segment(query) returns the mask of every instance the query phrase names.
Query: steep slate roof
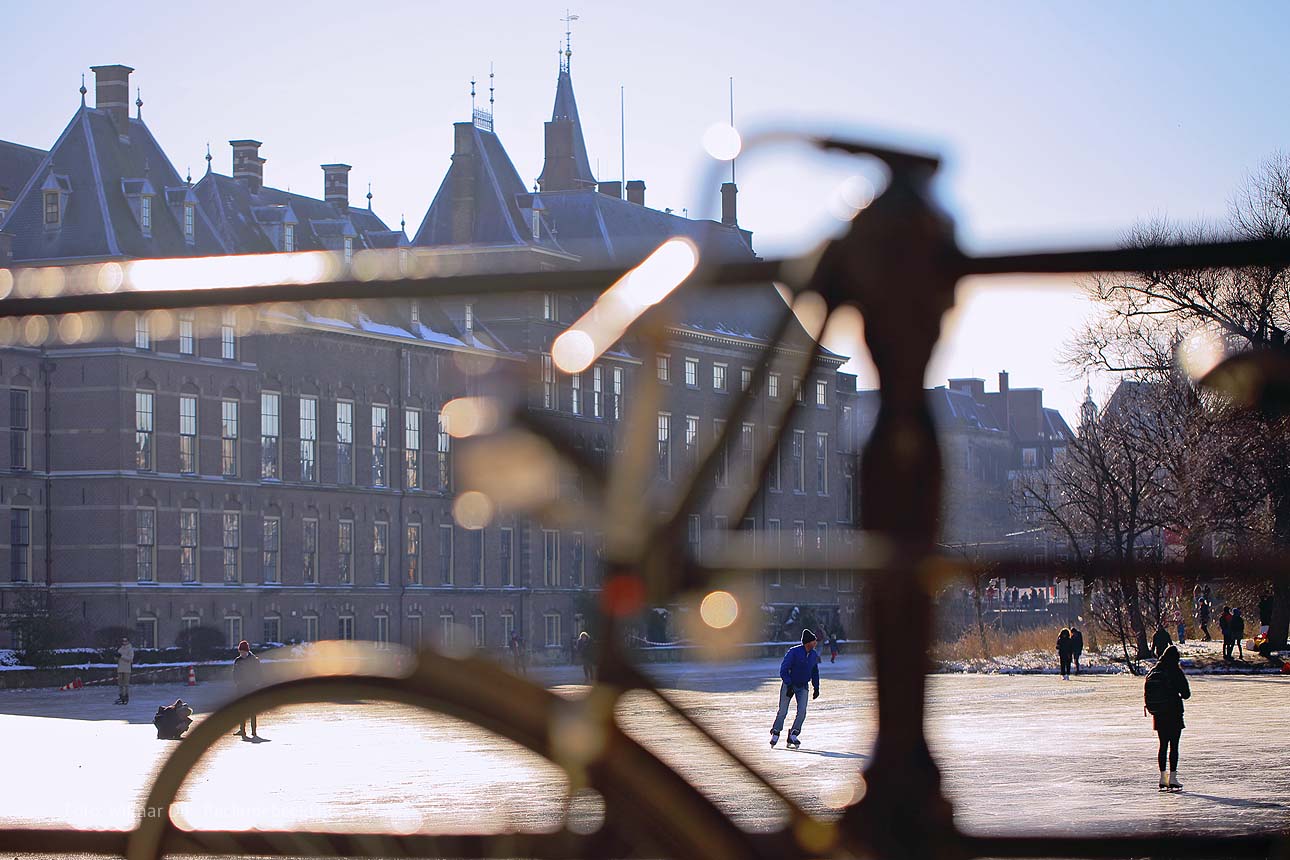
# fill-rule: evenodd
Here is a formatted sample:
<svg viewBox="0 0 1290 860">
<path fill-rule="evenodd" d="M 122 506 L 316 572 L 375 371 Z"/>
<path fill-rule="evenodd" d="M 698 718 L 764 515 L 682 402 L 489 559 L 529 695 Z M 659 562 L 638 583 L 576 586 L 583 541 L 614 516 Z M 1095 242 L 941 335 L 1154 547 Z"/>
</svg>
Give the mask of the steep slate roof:
<svg viewBox="0 0 1290 860">
<path fill-rule="evenodd" d="M 6 232 L 14 233 L 13 258 L 17 262 L 94 257 L 169 257 L 225 253 L 199 205 L 196 215 L 194 243 L 186 242 L 183 233 L 182 195 L 177 199 L 169 192 L 186 186 L 144 123 L 136 118 L 128 120 L 127 134 L 123 137 L 106 111 L 81 106 L 25 185 L 3 225 Z M 57 229 L 45 230 L 42 188 L 53 178 L 69 189 L 64 201 L 62 225 Z M 151 236 L 145 236 L 126 193 L 141 188 L 143 179 L 157 193 L 153 200 Z"/>
<path fill-rule="evenodd" d="M 45 150 L 6 141 L 0 141 L 0 200 L 15 200 L 20 192 L 48 154 Z"/>
<path fill-rule="evenodd" d="M 596 181 L 591 171 L 590 165 L 572 86 L 571 77 L 567 68 L 562 68 L 558 74 L 556 94 L 552 114 L 552 122 L 567 120 L 573 123 L 573 151 L 575 166 L 574 181 L 586 183 L 588 188 L 595 188 Z M 545 168 L 538 181 L 545 187 Z"/>
</svg>

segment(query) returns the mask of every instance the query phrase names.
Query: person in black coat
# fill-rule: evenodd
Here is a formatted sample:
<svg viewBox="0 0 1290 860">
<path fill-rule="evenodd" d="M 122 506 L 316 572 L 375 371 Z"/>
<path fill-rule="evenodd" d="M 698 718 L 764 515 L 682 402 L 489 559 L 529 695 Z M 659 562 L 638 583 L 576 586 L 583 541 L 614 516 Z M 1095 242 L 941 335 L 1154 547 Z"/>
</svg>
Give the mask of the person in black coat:
<svg viewBox="0 0 1290 860">
<path fill-rule="evenodd" d="M 1172 646 L 1172 639 L 1163 624 L 1159 624 L 1152 640 L 1152 650 L 1158 658 L 1162 657 L 1166 649 Z"/>
<path fill-rule="evenodd" d="M 1212 636 L 1207 628 L 1210 621 L 1211 608 L 1208 599 L 1202 597 L 1197 610 L 1197 618 L 1205 641 L 1212 641 Z"/>
<path fill-rule="evenodd" d="M 1060 632 L 1056 642 L 1056 648 L 1059 659 L 1061 676 L 1063 680 L 1069 680 L 1073 650 L 1071 639 L 1071 634 L 1069 628 L 1063 628 Z"/>
<path fill-rule="evenodd" d="M 1230 660 L 1232 657 L 1233 643 L 1231 635 L 1231 624 L 1232 614 L 1229 606 L 1224 606 L 1223 610 L 1219 618 L 1219 624 L 1223 642 L 1223 649 L 1224 659 Z"/>
<path fill-rule="evenodd" d="M 1178 790 L 1183 786 L 1177 776 L 1180 736 L 1184 726 L 1183 716 L 1184 712 L 1183 700 L 1190 698 L 1190 687 L 1180 665 L 1180 653 L 1176 646 L 1171 645 L 1164 650 L 1156 665 L 1148 675 L 1144 697 L 1153 719 L 1153 726 L 1158 736 L 1158 763 L 1160 774 L 1160 790 Z M 1160 700 L 1153 702 L 1153 689 L 1161 692 Z M 1166 762 L 1169 770 L 1166 775 Z"/>
<path fill-rule="evenodd" d="M 1075 674 L 1080 674 L 1080 658 L 1082 654 L 1084 643 L 1082 633 L 1075 627 L 1070 627 L 1071 637 L 1072 659 Z"/>
<path fill-rule="evenodd" d="M 1234 646 L 1239 658 L 1243 660 L 1243 646 L 1242 642 L 1245 630 L 1245 623 L 1241 613 L 1241 609 L 1238 607 L 1233 610 L 1232 618 L 1229 622 L 1229 631 L 1232 641 L 1232 647 L 1229 647 L 1229 656 Z"/>
</svg>

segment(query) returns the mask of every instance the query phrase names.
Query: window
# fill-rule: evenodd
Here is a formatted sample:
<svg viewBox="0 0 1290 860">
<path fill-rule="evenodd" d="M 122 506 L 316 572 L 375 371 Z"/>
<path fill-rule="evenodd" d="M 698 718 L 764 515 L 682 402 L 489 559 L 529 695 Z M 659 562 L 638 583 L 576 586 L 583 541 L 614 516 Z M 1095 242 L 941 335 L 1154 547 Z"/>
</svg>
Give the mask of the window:
<svg viewBox="0 0 1290 860">
<path fill-rule="evenodd" d="M 263 644 L 278 643 L 282 643 L 281 626 L 281 617 L 276 615 L 270 615 L 264 617 L 263 624 Z"/>
<path fill-rule="evenodd" d="M 404 463 L 405 469 L 404 484 L 406 489 L 419 489 L 421 485 L 421 467 L 420 463 L 421 441 L 421 411 L 416 409 L 407 409 L 405 413 Z"/>
<path fill-rule="evenodd" d="M 582 589 L 585 585 L 585 542 L 583 533 L 577 532 L 572 535 L 572 586 Z"/>
<path fill-rule="evenodd" d="M 353 238 L 348 236 L 344 238 L 344 259 L 347 264 L 352 260 L 354 246 L 354 242 Z"/>
<path fill-rule="evenodd" d="M 454 578 L 453 549 L 453 526 L 449 524 L 441 524 L 438 529 L 439 533 L 439 565 L 440 583 L 444 585 L 452 585 Z"/>
<path fill-rule="evenodd" d="M 816 393 L 815 400 L 817 407 L 823 408 L 827 408 L 828 402 L 827 398 L 828 384 L 826 380 L 821 379 L 816 381 Z"/>
<path fill-rule="evenodd" d="M 291 252 L 295 251 L 295 225 L 288 223 L 284 225 L 284 231 L 283 252 Z"/>
<path fill-rule="evenodd" d="M 240 514 L 233 512 L 223 512 L 222 540 L 223 552 L 223 577 L 225 583 L 237 583 L 241 581 L 240 562 Z"/>
<path fill-rule="evenodd" d="M 804 458 L 805 430 L 794 430 L 792 434 L 791 451 L 792 463 L 793 491 L 797 493 L 804 492 L 805 483 Z"/>
<path fill-rule="evenodd" d="M 659 412 L 657 420 L 657 454 L 658 462 L 657 469 L 659 477 L 665 480 L 669 480 L 671 476 L 670 435 L 670 414 Z"/>
<path fill-rule="evenodd" d="M 620 367 L 614 367 L 612 370 L 612 401 L 610 413 L 611 417 L 614 421 L 618 421 L 622 419 L 623 403 L 624 379 L 624 370 Z"/>
<path fill-rule="evenodd" d="M 187 242 L 193 242 L 195 238 L 195 205 L 187 202 L 184 206 L 184 235 Z"/>
<path fill-rule="evenodd" d="M 719 559 L 726 548 L 726 544 L 729 530 L 728 517 L 719 515 L 713 517 L 712 541 L 711 542 L 714 555 Z"/>
<path fill-rule="evenodd" d="M 696 514 L 690 514 L 687 519 L 687 545 L 691 559 L 696 560 L 700 559 L 702 550 L 701 527 L 701 516 Z"/>
<path fill-rule="evenodd" d="M 828 524 L 825 522 L 818 522 L 816 526 L 815 547 L 819 559 L 827 563 L 829 557 Z M 830 573 L 827 567 L 825 567 L 820 584 L 822 588 L 828 588 L 830 584 Z"/>
<path fill-rule="evenodd" d="M 372 458 L 371 467 L 371 482 L 373 487 L 385 487 L 388 483 L 388 406 L 375 404 L 372 408 L 371 429 Z"/>
<path fill-rule="evenodd" d="M 746 391 L 750 388 L 752 379 L 752 369 L 744 366 L 741 370 L 741 391 Z"/>
<path fill-rule="evenodd" d="M 446 492 L 451 491 L 451 437 L 448 431 L 446 418 L 440 413 L 437 417 L 438 428 L 436 445 L 437 473 L 438 480 L 437 485 L 439 490 Z"/>
<path fill-rule="evenodd" d="M 741 426 L 739 445 L 739 452 L 740 467 L 743 471 L 745 479 L 751 480 L 755 469 L 755 453 L 754 449 L 755 435 L 755 424 L 745 422 Z"/>
<path fill-rule="evenodd" d="M 410 585 L 421 585 L 422 526 L 418 523 L 408 523 L 405 529 L 405 582 Z"/>
<path fill-rule="evenodd" d="M 135 640 L 141 649 L 147 649 L 156 648 L 158 639 L 157 633 L 158 619 L 153 615 L 141 616 L 136 619 L 136 633 Z"/>
<path fill-rule="evenodd" d="M 304 626 L 304 642 L 317 642 L 319 639 L 319 617 L 315 614 L 307 614 L 303 616 Z"/>
<path fill-rule="evenodd" d="M 225 632 L 228 644 L 234 648 L 243 637 L 243 627 L 241 615 L 225 615 L 224 620 Z"/>
<path fill-rule="evenodd" d="M 194 328 L 195 317 L 193 311 L 182 311 L 179 315 L 178 325 L 179 329 L 179 353 L 185 355 L 193 355 L 195 351 Z"/>
<path fill-rule="evenodd" d="M 559 585 L 559 531 L 543 529 L 543 585 L 547 587 L 555 587 Z"/>
<path fill-rule="evenodd" d="M 798 377 L 793 377 L 794 396 L 795 402 L 800 404 L 805 402 L 805 392 L 802 384 L 802 380 Z"/>
<path fill-rule="evenodd" d="M 780 564 L 781 548 L 781 527 L 779 519 L 767 519 L 766 549 L 768 553 L 774 560 L 774 566 L 768 573 L 768 584 L 773 587 L 779 587 L 781 583 L 781 568 Z"/>
<path fill-rule="evenodd" d="M 150 350 L 152 345 L 150 326 L 150 321 L 147 314 L 140 314 L 135 317 L 135 340 L 134 345 L 136 349 L 145 350 Z"/>
<path fill-rule="evenodd" d="M 383 649 L 388 648 L 389 642 L 389 616 L 385 614 L 378 614 L 374 616 L 374 632 L 373 639 L 378 649 Z"/>
<path fill-rule="evenodd" d="M 355 637 L 355 633 L 354 616 L 350 614 L 345 614 L 338 617 L 338 634 L 337 638 L 342 641 L 352 641 Z"/>
<path fill-rule="evenodd" d="M 801 520 L 796 520 L 793 524 L 793 550 L 799 570 L 799 585 L 806 585 L 806 572 L 802 565 L 804 557 L 805 541 L 805 523 Z"/>
<path fill-rule="evenodd" d="M 693 466 L 697 461 L 697 452 L 699 428 L 699 418 L 696 416 L 686 416 L 685 421 L 684 450 L 686 464 Z"/>
<path fill-rule="evenodd" d="M 656 370 L 658 380 L 663 383 L 670 383 L 670 355 L 664 354 L 658 354 L 656 357 Z"/>
<path fill-rule="evenodd" d="M 221 474 L 225 477 L 236 477 L 238 473 L 238 401 L 232 400 L 222 400 L 221 405 Z"/>
<path fill-rule="evenodd" d="M 473 334 L 474 324 L 474 319 L 473 304 L 465 302 L 463 314 L 463 325 L 465 333 L 469 336 Z"/>
<path fill-rule="evenodd" d="M 267 583 L 280 583 L 280 518 L 274 517 L 264 517 L 262 527 L 262 582 Z"/>
<path fill-rule="evenodd" d="M 154 429 L 154 396 L 153 392 L 137 391 L 135 399 L 136 409 L 136 457 L 135 468 L 141 471 L 150 471 L 154 469 L 153 433 Z"/>
<path fill-rule="evenodd" d="M 406 622 L 405 637 L 410 648 L 419 649 L 423 641 L 423 616 L 418 612 L 414 611 L 409 613 Z"/>
<path fill-rule="evenodd" d="M 418 301 L 412 300 L 410 303 L 410 319 L 411 325 L 415 328 L 420 326 L 421 320 Z"/>
<path fill-rule="evenodd" d="M 501 643 L 505 646 L 509 647 L 511 640 L 515 633 L 515 620 L 513 612 L 508 611 L 501 613 Z"/>
<path fill-rule="evenodd" d="M 713 366 L 713 390 L 722 392 L 726 391 L 727 375 L 727 365 L 714 363 Z"/>
<path fill-rule="evenodd" d="M 198 398 L 193 395 L 180 395 L 179 402 L 179 469 L 182 474 L 197 474 L 197 455 L 198 451 L 197 438 L 197 431 L 198 425 L 197 416 Z"/>
<path fill-rule="evenodd" d="M 715 481 L 716 487 L 727 487 L 729 478 L 729 445 L 725 435 L 726 421 L 721 419 L 714 419 L 714 443 L 717 447 L 716 451 L 717 457 L 716 464 Z"/>
<path fill-rule="evenodd" d="M 440 614 L 440 644 L 443 649 L 450 649 L 454 645 L 455 633 L 454 615 L 449 611 L 445 611 Z"/>
<path fill-rule="evenodd" d="M 58 225 L 61 220 L 61 207 L 60 194 L 57 192 L 46 192 L 44 195 L 44 223 L 47 225 Z"/>
<path fill-rule="evenodd" d="M 199 581 L 199 571 L 198 567 L 199 553 L 199 541 L 198 510 L 184 509 L 179 511 L 179 558 L 180 580 L 185 583 L 194 583 Z"/>
<path fill-rule="evenodd" d="M 699 364 L 697 359 L 691 358 L 684 358 L 684 364 L 685 384 L 687 387 L 694 388 L 698 386 L 698 376 Z"/>
<path fill-rule="evenodd" d="M 342 585 L 354 585 L 353 566 L 354 542 L 354 520 L 340 520 L 338 524 L 338 539 L 337 550 L 338 572 L 338 582 Z"/>
<path fill-rule="evenodd" d="M 604 418 L 603 401 L 603 368 L 599 365 L 595 365 L 592 371 L 592 415 L 596 418 Z"/>
<path fill-rule="evenodd" d="M 152 197 L 149 195 L 143 195 L 140 199 L 140 224 L 142 232 L 145 236 L 149 236 L 151 232 L 152 220 Z"/>
<path fill-rule="evenodd" d="M 275 480 L 281 479 L 280 456 L 280 395 L 275 392 L 261 392 L 261 478 Z"/>
<path fill-rule="evenodd" d="M 31 582 L 30 510 L 23 508 L 12 508 L 10 514 L 11 536 L 10 545 L 11 581 L 18 582 Z"/>
<path fill-rule="evenodd" d="M 779 398 L 780 376 L 778 373 L 770 373 L 767 382 L 767 389 L 769 398 Z"/>
<path fill-rule="evenodd" d="M 30 391 L 23 389 L 10 389 L 10 440 L 11 468 L 15 470 L 25 470 L 30 468 Z"/>
<path fill-rule="evenodd" d="M 374 522 L 373 527 L 373 545 L 372 566 L 374 583 L 380 585 L 388 584 L 388 552 L 389 526 L 388 522 Z"/>
<path fill-rule="evenodd" d="M 336 409 L 337 474 L 337 483 L 342 484 L 352 484 L 354 479 L 353 442 L 353 411 L 354 405 L 352 401 L 338 401 Z"/>
<path fill-rule="evenodd" d="M 300 402 L 300 480 L 305 481 L 317 481 L 317 399 L 313 397 L 301 397 Z"/>
<path fill-rule="evenodd" d="M 303 519 L 302 528 L 302 567 L 303 583 L 308 584 L 318 584 L 318 576 L 319 520 L 312 518 Z"/>
<path fill-rule="evenodd" d="M 226 308 L 222 313 L 221 322 L 221 358 L 234 361 L 237 357 L 237 346 L 235 326 L 235 311 Z"/>
<path fill-rule="evenodd" d="M 484 571 L 485 553 L 484 532 L 481 528 L 468 531 L 470 551 L 469 561 L 473 576 L 472 586 L 482 587 L 484 583 Z"/>
<path fill-rule="evenodd" d="M 185 631 L 190 631 L 199 626 L 201 620 L 199 615 L 186 613 L 181 618 L 181 629 Z"/>
<path fill-rule="evenodd" d="M 549 612 L 544 614 L 544 623 L 545 645 L 548 648 L 558 648 L 562 647 L 561 635 L 561 617 L 559 613 L 555 612 Z"/>
<path fill-rule="evenodd" d="M 486 644 L 485 635 L 485 615 L 481 612 L 476 612 L 471 615 L 473 642 L 475 648 L 484 648 Z"/>
<path fill-rule="evenodd" d="M 581 374 L 573 374 L 570 378 L 570 392 L 571 396 L 570 407 L 572 414 L 577 415 L 582 415 L 581 378 Z"/>
<path fill-rule="evenodd" d="M 854 523 L 854 468 L 848 464 L 843 469 L 841 484 L 841 493 L 840 514 L 839 518 L 842 522 L 850 524 Z"/>
<path fill-rule="evenodd" d="M 557 299 L 554 293 L 543 293 L 543 319 L 553 321 L 557 320 Z"/>
<path fill-rule="evenodd" d="M 541 369 L 543 400 L 543 408 L 553 410 L 558 408 L 558 402 L 552 357 L 545 353 L 541 355 Z"/>
<path fill-rule="evenodd" d="M 152 508 L 141 508 L 136 510 L 136 565 L 137 581 L 142 582 L 155 582 L 156 529 L 155 525 L 156 510 Z"/>
<path fill-rule="evenodd" d="M 778 428 L 772 427 L 768 429 L 770 437 L 776 439 L 773 455 L 768 467 L 766 480 L 770 492 L 781 492 L 781 472 L 782 450 L 777 434 Z"/>
<path fill-rule="evenodd" d="M 1022 451 L 1022 467 L 1033 467 L 1037 466 L 1037 448 L 1024 448 Z"/>
<path fill-rule="evenodd" d="M 822 495 L 828 495 L 828 472 L 827 467 L 828 433 L 816 433 L 816 462 L 817 494 Z"/>
<path fill-rule="evenodd" d="M 499 548 L 499 566 L 501 578 L 501 584 L 505 587 L 513 587 L 515 584 L 513 562 L 513 529 L 506 527 L 500 529 Z"/>
</svg>

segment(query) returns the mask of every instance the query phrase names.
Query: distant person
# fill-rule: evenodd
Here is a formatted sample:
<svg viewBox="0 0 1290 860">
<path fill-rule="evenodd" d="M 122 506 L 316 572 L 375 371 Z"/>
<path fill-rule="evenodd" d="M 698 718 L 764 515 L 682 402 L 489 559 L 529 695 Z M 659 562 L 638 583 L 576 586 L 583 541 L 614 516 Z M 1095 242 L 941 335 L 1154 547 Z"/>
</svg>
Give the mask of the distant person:
<svg viewBox="0 0 1290 860">
<path fill-rule="evenodd" d="M 1080 660 L 1084 646 L 1084 642 L 1082 634 L 1078 629 L 1072 626 L 1071 629 L 1071 637 L 1072 659 L 1074 671 L 1076 675 L 1080 674 Z"/>
<path fill-rule="evenodd" d="M 1233 647 L 1231 633 L 1231 623 L 1232 615 L 1230 607 L 1225 605 L 1219 619 L 1220 630 L 1223 642 L 1223 651 L 1224 659 L 1228 660 L 1232 659 L 1232 653 Z"/>
<path fill-rule="evenodd" d="M 1056 642 L 1056 648 L 1060 664 L 1060 671 L 1062 680 L 1069 680 L 1073 653 L 1073 648 L 1071 638 L 1071 632 L 1069 628 L 1063 628 L 1060 632 Z"/>
<path fill-rule="evenodd" d="M 1238 659 L 1243 660 L 1243 646 L 1242 642 L 1245 630 L 1245 623 L 1241 613 L 1241 609 L 1238 607 L 1233 610 L 1232 617 L 1229 623 L 1230 634 L 1232 638 L 1234 647 L 1238 655 Z M 1232 649 L 1229 647 L 1229 656 Z"/>
<path fill-rule="evenodd" d="M 1210 621 L 1211 609 L 1209 601 L 1202 596 L 1197 612 L 1197 618 L 1204 641 L 1212 641 L 1212 636 L 1208 630 L 1208 626 Z"/>
<path fill-rule="evenodd" d="M 117 676 L 119 695 L 115 704 L 125 705 L 129 703 L 130 681 L 135 650 L 127 637 L 122 637 L 118 651 Z"/>
<path fill-rule="evenodd" d="M 522 642 L 516 633 L 512 633 L 509 644 L 514 670 L 516 674 L 521 675 L 525 674 L 525 669 L 523 663 Z"/>
<path fill-rule="evenodd" d="M 1151 645 L 1153 653 L 1160 659 L 1166 649 L 1172 645 L 1171 637 L 1163 624 L 1158 624 L 1157 629 L 1152 639 Z"/>
<path fill-rule="evenodd" d="M 1189 685 L 1180 665 L 1180 653 L 1176 646 L 1170 645 L 1164 652 L 1156 665 L 1147 676 L 1144 687 L 1144 711 L 1151 714 L 1159 742 L 1157 759 L 1160 775 L 1159 790 L 1179 791 L 1183 787 L 1177 775 L 1180 737 L 1184 725 L 1183 718 L 1184 711 L 1183 700 L 1190 698 Z"/>
<path fill-rule="evenodd" d="M 576 655 L 583 668 L 585 682 L 591 684 L 595 678 L 595 649 L 594 642 L 586 631 L 582 631 L 575 643 L 575 649 Z"/>
<path fill-rule="evenodd" d="M 238 695 L 248 694 L 258 687 L 261 674 L 261 665 L 258 657 L 251 652 L 249 643 L 243 639 L 238 646 L 238 654 L 233 663 L 232 671 L 235 688 Z M 258 738 L 257 714 L 251 714 L 249 719 L 251 727 L 251 735 L 253 739 Z M 246 719 L 242 720 L 241 727 L 235 735 L 246 738 Z"/>
<path fill-rule="evenodd" d="M 1185 644 L 1186 639 L 1185 628 L 1185 624 L 1181 608 L 1175 610 L 1174 617 L 1177 633 L 1177 640 L 1178 644 Z"/>
<path fill-rule="evenodd" d="M 819 677 L 818 666 L 821 659 L 816 651 L 817 638 L 811 630 L 803 629 L 800 644 L 789 649 L 782 660 L 780 670 L 781 686 L 779 693 L 777 713 L 771 731 L 770 745 L 774 747 L 778 743 L 791 699 L 796 699 L 796 712 L 786 745 L 790 748 L 800 748 L 800 733 L 806 717 L 808 700 L 807 695 L 808 684 L 814 687 L 812 698 L 819 698 Z"/>
<path fill-rule="evenodd" d="M 191 716 L 193 712 L 191 707 L 181 699 L 177 699 L 172 705 L 159 707 L 154 718 L 153 723 L 157 730 L 157 739 L 180 740 L 183 734 L 192 724 Z"/>
</svg>

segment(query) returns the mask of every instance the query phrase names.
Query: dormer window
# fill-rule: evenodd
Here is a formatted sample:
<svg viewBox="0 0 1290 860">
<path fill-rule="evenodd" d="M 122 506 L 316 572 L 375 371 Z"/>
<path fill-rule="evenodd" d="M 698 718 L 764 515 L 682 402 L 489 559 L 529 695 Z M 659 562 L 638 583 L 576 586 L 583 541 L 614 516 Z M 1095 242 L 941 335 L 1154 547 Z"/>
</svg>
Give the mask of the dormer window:
<svg viewBox="0 0 1290 860">
<path fill-rule="evenodd" d="M 145 236 L 150 236 L 152 223 L 152 197 L 149 195 L 143 195 L 140 199 L 140 224 L 142 231 Z"/>
<path fill-rule="evenodd" d="M 283 252 L 295 252 L 295 224 L 284 224 Z"/>
<path fill-rule="evenodd" d="M 353 237 L 344 237 L 344 259 L 347 263 L 352 260 L 353 252 Z"/>
<path fill-rule="evenodd" d="M 420 326 L 420 319 L 419 302 L 416 300 L 412 300 L 410 306 L 410 319 L 413 326 Z"/>
<path fill-rule="evenodd" d="M 467 335 L 473 334 L 474 323 L 473 304 L 467 302 L 464 309 L 464 328 Z"/>
<path fill-rule="evenodd" d="M 190 243 L 194 241 L 195 237 L 195 206 L 189 202 L 184 205 L 184 234 L 186 241 Z"/>
<path fill-rule="evenodd" d="M 61 205 L 60 194 L 56 191 L 44 193 L 45 214 L 44 223 L 48 226 L 56 226 L 60 224 L 61 220 Z"/>
</svg>

